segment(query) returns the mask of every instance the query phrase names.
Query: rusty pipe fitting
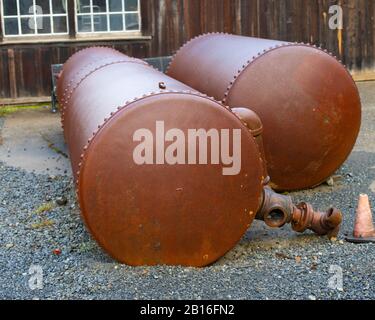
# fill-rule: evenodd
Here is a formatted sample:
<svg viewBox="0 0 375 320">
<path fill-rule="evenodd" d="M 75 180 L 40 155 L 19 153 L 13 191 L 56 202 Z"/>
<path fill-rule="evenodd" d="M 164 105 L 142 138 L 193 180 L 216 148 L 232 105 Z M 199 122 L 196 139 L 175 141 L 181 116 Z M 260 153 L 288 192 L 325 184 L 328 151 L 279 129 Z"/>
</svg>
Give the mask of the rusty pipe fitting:
<svg viewBox="0 0 375 320">
<path fill-rule="evenodd" d="M 297 232 L 303 232 L 308 229 L 313 231 L 319 235 L 327 235 L 331 238 L 336 237 L 339 231 L 339 228 L 342 221 L 342 213 L 338 209 L 334 208 L 330 208 L 325 212 L 315 211 L 310 204 L 303 202 L 294 207 L 291 222 L 293 230 Z"/>
<path fill-rule="evenodd" d="M 335 208 L 331 208 L 324 213 L 319 211 L 315 211 L 310 204 L 303 202 L 297 205 L 294 205 L 291 197 L 289 196 L 278 194 L 268 187 L 264 187 L 263 200 L 261 207 L 256 216 L 256 219 L 264 221 L 270 228 L 279 228 L 288 223 L 291 223 L 293 230 L 297 232 L 301 233 L 309 229 L 321 236 L 326 235 L 330 238 L 336 237 L 339 231 L 340 225 L 342 221 L 342 213 Z"/>
<path fill-rule="evenodd" d="M 270 187 L 266 186 L 263 190 L 263 199 L 262 204 L 259 211 L 257 212 L 256 219 L 264 221 L 269 227 L 274 228 L 280 228 L 291 221 L 291 219 L 293 212 L 293 203 L 291 197 L 282 195 L 277 193 L 273 191 Z"/>
</svg>

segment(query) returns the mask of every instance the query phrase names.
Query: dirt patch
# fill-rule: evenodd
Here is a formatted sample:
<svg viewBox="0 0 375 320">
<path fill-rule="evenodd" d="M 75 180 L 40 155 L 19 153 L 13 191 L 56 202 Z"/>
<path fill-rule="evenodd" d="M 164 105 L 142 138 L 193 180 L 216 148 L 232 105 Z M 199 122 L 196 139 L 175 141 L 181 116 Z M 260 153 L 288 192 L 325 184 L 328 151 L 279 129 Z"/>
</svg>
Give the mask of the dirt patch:
<svg viewBox="0 0 375 320">
<path fill-rule="evenodd" d="M 29 171 L 34 171 L 40 173 L 45 173 L 51 175 L 66 174 L 70 174 L 70 164 L 67 153 L 66 146 L 64 142 L 59 114 L 54 114 L 47 108 L 38 108 L 40 109 L 30 110 L 23 109 L 0 119 L 0 135 L 3 139 L 3 145 L 0 144 L 0 160 L 9 165 L 15 167 L 19 167 Z"/>
</svg>

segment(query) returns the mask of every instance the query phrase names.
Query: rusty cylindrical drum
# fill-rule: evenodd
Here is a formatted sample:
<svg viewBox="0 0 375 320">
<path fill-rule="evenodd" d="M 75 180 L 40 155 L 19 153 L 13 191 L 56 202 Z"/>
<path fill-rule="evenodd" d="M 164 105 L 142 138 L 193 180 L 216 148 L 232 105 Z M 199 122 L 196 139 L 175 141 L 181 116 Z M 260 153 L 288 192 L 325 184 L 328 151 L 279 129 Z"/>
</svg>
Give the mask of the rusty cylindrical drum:
<svg viewBox="0 0 375 320">
<path fill-rule="evenodd" d="M 140 60 L 130 58 L 108 49 L 90 48 L 76 54 L 65 64 L 58 83 L 59 96 L 62 100 L 64 133 L 69 150 L 83 219 L 95 239 L 110 255 L 121 262 L 131 265 L 153 265 L 158 264 L 200 266 L 208 265 L 222 256 L 238 242 L 252 222 L 262 201 L 263 163 L 256 143 L 248 128 L 230 109 L 154 69 Z"/>
<path fill-rule="evenodd" d="M 361 106 L 357 88 L 352 78 L 346 69 L 336 58 L 319 48 L 306 44 L 284 42 L 223 34 L 206 34 L 190 41 L 177 52 L 169 67 L 168 75 L 232 107 L 247 107 L 256 112 L 261 119 L 264 127 L 263 136 L 266 160 L 273 188 L 279 190 L 292 190 L 313 187 L 323 182 L 339 168 L 349 155 L 356 141 L 359 132 L 361 119 Z"/>
</svg>

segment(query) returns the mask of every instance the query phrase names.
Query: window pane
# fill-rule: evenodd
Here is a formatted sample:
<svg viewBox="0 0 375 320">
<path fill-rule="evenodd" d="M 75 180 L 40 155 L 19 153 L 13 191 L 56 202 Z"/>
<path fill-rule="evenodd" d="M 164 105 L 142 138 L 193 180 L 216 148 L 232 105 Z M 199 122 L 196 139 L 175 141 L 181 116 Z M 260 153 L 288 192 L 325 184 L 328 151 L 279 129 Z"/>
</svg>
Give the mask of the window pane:
<svg viewBox="0 0 375 320">
<path fill-rule="evenodd" d="M 21 0 L 23 1 L 19 1 L 20 7 L 20 14 L 23 15 L 32 15 L 34 12 L 33 4 L 33 0 Z"/>
<path fill-rule="evenodd" d="M 45 35 L 55 33 L 66 34 L 68 31 L 66 11 L 67 1 L 65 0 L 12 0 L 1 0 L 3 5 L 4 14 L 6 14 L 4 18 L 4 36 L 25 35 Z M 79 21 L 80 25 L 80 29 L 84 30 L 88 28 L 88 32 L 91 32 L 91 18 L 90 16 L 84 17 Z M 49 16 L 52 14 L 65 14 L 65 16 L 55 17 Z M 76 3 L 86 3 L 90 4 L 90 0 L 81 0 Z M 21 16 L 18 21 L 14 16 L 17 15 L 17 8 Z M 98 25 L 99 29 L 104 27 Z M 10 18 L 6 18 L 9 14 Z M 35 2 L 35 8 L 33 5 Z"/>
<path fill-rule="evenodd" d="M 18 22 L 17 18 L 6 18 L 4 19 L 5 29 L 5 35 L 19 35 Z"/>
<path fill-rule="evenodd" d="M 90 1 L 91 0 L 79 0 L 81 1 L 77 1 L 77 12 L 80 13 L 89 13 L 91 12 Z"/>
<path fill-rule="evenodd" d="M 21 18 L 21 30 L 22 34 L 34 34 L 35 32 L 36 26 L 33 18 L 28 18 L 28 17 L 26 18 Z"/>
<path fill-rule="evenodd" d="M 138 9 L 138 0 L 124 0 L 125 2 L 125 11 L 137 11 Z"/>
<path fill-rule="evenodd" d="M 91 32 L 91 17 L 92 16 L 88 15 L 77 16 L 78 24 L 78 32 Z"/>
<path fill-rule="evenodd" d="M 108 31 L 107 28 L 107 16 L 105 15 L 94 15 L 94 31 L 97 32 L 101 32 Z"/>
<path fill-rule="evenodd" d="M 38 27 L 37 32 L 39 34 L 50 34 L 51 32 L 51 25 L 50 18 L 48 17 L 38 17 L 37 19 L 37 23 Z"/>
<path fill-rule="evenodd" d="M 49 14 L 50 12 L 49 0 L 36 0 L 36 14 Z"/>
<path fill-rule="evenodd" d="M 17 5 L 16 0 L 4 0 L 3 2 L 4 14 L 5 16 L 12 15 L 17 15 Z"/>
<path fill-rule="evenodd" d="M 53 9 L 53 13 L 56 14 L 63 14 L 67 12 L 66 9 L 67 8 L 66 4 L 66 0 L 53 0 L 52 3 Z"/>
<path fill-rule="evenodd" d="M 67 21 L 66 17 L 53 17 L 54 27 L 54 33 L 67 33 Z"/>
<path fill-rule="evenodd" d="M 139 4 L 139 0 L 77 0 L 77 8 L 78 12 L 77 19 L 78 23 L 77 32 L 82 33 L 86 32 L 135 31 L 140 31 Z"/>
<path fill-rule="evenodd" d="M 122 0 L 109 0 L 109 8 L 110 12 L 122 12 Z"/>
<path fill-rule="evenodd" d="M 111 31 L 122 31 L 123 29 L 123 15 L 121 14 L 114 14 L 110 15 L 110 27 Z"/>
<path fill-rule="evenodd" d="M 93 10 L 94 14 L 96 12 L 107 12 L 106 7 L 106 0 L 93 0 Z"/>
<path fill-rule="evenodd" d="M 128 13 L 130 14 L 125 14 L 126 30 L 139 30 L 139 18 L 137 13 Z"/>
</svg>

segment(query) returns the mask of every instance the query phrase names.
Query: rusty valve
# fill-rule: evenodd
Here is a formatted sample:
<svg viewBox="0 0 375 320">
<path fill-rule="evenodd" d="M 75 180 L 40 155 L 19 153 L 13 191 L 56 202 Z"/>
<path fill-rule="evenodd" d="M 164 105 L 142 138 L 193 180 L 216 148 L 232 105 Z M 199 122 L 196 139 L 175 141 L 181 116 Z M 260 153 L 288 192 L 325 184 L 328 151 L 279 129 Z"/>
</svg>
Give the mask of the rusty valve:
<svg viewBox="0 0 375 320">
<path fill-rule="evenodd" d="M 264 188 L 264 200 L 261 208 L 256 215 L 256 219 L 264 221 L 270 228 L 278 228 L 283 227 L 286 223 L 291 223 L 293 230 L 301 233 L 309 229 L 322 236 L 326 234 L 329 238 L 333 238 L 337 236 L 342 219 L 342 215 L 340 211 L 335 208 L 331 208 L 324 213 L 319 211 L 314 211 L 313 207 L 309 204 L 304 202 L 294 205 L 291 197 L 278 194 L 268 187 Z"/>
<path fill-rule="evenodd" d="M 62 111 L 62 120 L 66 142 L 68 146 L 83 220 L 95 239 L 103 249 L 120 262 L 132 265 L 171 265 L 206 266 L 217 260 L 236 245 L 256 217 L 264 220 L 270 225 L 278 226 L 278 218 L 318 231 L 335 226 L 322 218 L 319 228 L 315 212 L 294 209 L 290 199 L 275 195 L 267 186 L 269 180 L 262 150 L 262 123 L 256 114 L 245 108 L 233 110 L 154 69 L 142 61 L 128 57 L 112 49 L 94 47 L 79 52 L 71 57 L 65 65 L 58 81 L 58 96 Z"/>
<path fill-rule="evenodd" d="M 342 215 L 340 211 L 335 208 L 331 208 L 326 212 L 319 212 L 314 211 L 311 205 L 307 203 L 303 202 L 294 207 L 291 221 L 293 229 L 298 232 L 303 232 L 308 229 L 312 230 L 319 235 L 328 235 L 331 239 L 337 236 L 339 231 L 339 227 L 342 221 Z"/>
</svg>

